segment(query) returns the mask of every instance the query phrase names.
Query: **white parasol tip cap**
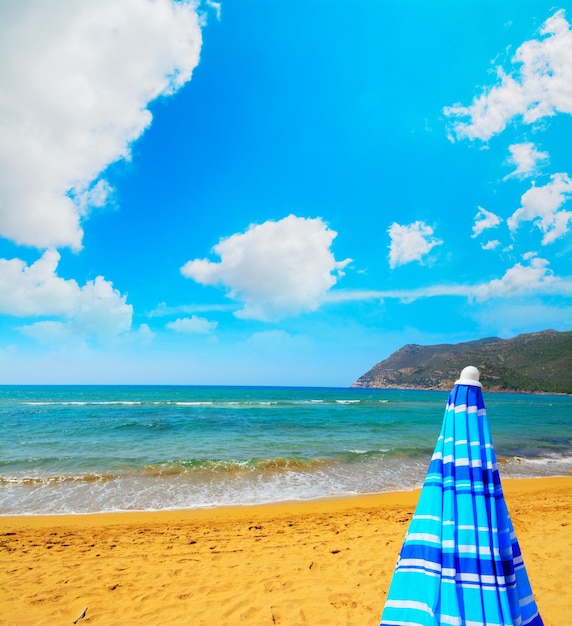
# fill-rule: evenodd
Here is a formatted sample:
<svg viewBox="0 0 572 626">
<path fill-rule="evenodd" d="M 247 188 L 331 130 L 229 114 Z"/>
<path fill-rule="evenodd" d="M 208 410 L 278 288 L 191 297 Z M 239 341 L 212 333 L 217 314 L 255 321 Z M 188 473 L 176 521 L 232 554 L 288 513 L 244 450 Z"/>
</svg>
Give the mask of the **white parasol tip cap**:
<svg viewBox="0 0 572 626">
<path fill-rule="evenodd" d="M 480 374 L 479 370 L 473 366 L 467 366 L 461 372 L 459 380 L 455 381 L 455 384 L 469 385 L 481 387 L 483 385 L 479 382 Z"/>
</svg>

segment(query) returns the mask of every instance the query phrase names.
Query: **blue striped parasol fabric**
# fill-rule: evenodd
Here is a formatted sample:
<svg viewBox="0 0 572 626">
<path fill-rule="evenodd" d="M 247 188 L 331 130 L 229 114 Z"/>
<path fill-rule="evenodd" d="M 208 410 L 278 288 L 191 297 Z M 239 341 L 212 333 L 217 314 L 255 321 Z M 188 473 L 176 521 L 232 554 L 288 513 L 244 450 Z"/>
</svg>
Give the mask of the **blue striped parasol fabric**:
<svg viewBox="0 0 572 626">
<path fill-rule="evenodd" d="M 508 512 L 498 471 L 477 369 L 471 366 L 464 369 L 449 396 L 442 427 L 417 505 L 401 550 L 391 583 L 381 620 L 381 626 L 543 626 L 531 589 L 519 546 Z"/>
</svg>

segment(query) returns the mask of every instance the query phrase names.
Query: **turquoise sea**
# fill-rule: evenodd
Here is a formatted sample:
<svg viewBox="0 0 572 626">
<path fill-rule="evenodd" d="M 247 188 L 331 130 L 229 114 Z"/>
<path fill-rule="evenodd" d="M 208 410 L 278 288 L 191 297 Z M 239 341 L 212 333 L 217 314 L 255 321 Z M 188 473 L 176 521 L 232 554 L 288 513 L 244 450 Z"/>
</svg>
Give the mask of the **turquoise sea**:
<svg viewBox="0 0 572 626">
<path fill-rule="evenodd" d="M 320 498 L 413 489 L 421 485 L 438 435 L 448 396 L 447 392 L 318 388 L 128 386 L 0 386 L 0 510 L 2 515 L 86 513 L 108 511 L 181 509 Z M 540 395 L 483 394 L 502 478 L 572 475 L 572 397 Z"/>
</svg>

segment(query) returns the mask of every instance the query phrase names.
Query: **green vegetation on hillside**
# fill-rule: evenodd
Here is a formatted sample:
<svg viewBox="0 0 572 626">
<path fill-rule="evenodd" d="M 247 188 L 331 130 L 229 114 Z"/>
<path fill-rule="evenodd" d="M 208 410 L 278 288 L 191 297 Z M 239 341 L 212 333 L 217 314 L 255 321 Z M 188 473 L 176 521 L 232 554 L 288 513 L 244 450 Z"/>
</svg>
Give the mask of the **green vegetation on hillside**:
<svg viewBox="0 0 572 626">
<path fill-rule="evenodd" d="M 375 366 L 354 383 L 352 387 L 393 388 L 446 389 L 451 387 L 465 366 L 474 365 L 480 370 L 483 387 L 491 391 L 505 391 L 572 394 L 572 331 L 562 332 L 549 330 L 541 332 L 520 335 L 512 339 L 487 338 L 465 343 L 428 346 L 408 344 Z"/>
</svg>

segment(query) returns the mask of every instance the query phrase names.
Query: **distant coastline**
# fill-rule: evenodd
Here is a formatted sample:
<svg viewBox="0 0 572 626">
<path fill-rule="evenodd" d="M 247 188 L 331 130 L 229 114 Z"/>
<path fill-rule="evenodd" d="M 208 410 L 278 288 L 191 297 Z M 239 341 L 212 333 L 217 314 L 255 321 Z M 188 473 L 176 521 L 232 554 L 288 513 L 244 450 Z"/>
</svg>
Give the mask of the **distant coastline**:
<svg viewBox="0 0 572 626">
<path fill-rule="evenodd" d="M 495 337 L 485 338 L 457 344 L 444 344 L 425 346 L 410 344 L 404 346 L 363 374 L 351 387 L 356 388 L 419 390 L 425 391 L 436 390 L 444 391 L 451 388 L 465 365 L 475 365 L 480 371 L 483 388 L 490 392 L 527 394 L 572 395 L 572 331 L 559 332 L 552 329 L 539 332 L 520 335 L 514 338 L 505 340 Z"/>
<path fill-rule="evenodd" d="M 454 384 L 454 380 L 450 386 L 431 387 L 421 386 L 395 385 L 391 386 L 387 385 L 381 386 L 363 386 L 352 384 L 349 388 L 378 389 L 382 389 L 400 391 L 417 391 L 424 392 L 428 391 L 443 392 L 450 391 Z M 538 390 L 539 391 L 518 390 L 494 387 L 490 387 L 483 385 L 483 391 L 487 393 L 500 393 L 507 394 L 530 395 L 572 396 L 572 393 L 564 392 L 558 392 Z"/>
</svg>

